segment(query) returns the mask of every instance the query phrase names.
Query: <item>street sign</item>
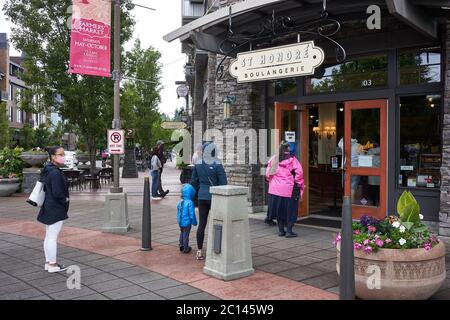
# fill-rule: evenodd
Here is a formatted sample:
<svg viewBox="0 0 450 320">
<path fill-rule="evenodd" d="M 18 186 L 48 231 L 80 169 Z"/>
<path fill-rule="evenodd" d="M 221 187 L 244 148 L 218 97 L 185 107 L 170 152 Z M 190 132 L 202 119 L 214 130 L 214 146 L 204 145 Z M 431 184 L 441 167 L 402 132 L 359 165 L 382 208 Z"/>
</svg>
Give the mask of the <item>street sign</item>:
<svg viewBox="0 0 450 320">
<path fill-rule="evenodd" d="M 181 85 L 177 87 L 176 91 L 178 96 L 181 97 L 185 97 L 187 96 L 189 91 L 187 86 L 185 85 Z"/>
<path fill-rule="evenodd" d="M 171 121 L 173 122 L 163 122 L 161 125 L 162 128 L 165 129 L 183 129 L 187 127 L 187 124 L 184 122 L 177 122 Z"/>
<path fill-rule="evenodd" d="M 124 142 L 125 139 L 124 134 L 124 130 L 108 130 L 108 149 L 110 154 L 124 154 L 125 143 Z"/>
</svg>

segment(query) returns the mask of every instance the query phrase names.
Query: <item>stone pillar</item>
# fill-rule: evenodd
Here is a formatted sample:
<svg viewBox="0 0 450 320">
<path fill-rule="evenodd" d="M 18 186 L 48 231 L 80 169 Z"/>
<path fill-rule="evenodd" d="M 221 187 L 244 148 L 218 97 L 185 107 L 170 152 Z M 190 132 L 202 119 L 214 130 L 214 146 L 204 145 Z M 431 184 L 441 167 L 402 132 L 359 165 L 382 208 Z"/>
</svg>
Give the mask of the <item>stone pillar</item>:
<svg viewBox="0 0 450 320">
<path fill-rule="evenodd" d="M 136 163 L 135 148 L 134 139 L 127 139 L 125 149 L 125 155 L 124 164 L 122 172 L 122 178 L 138 178 L 138 173 Z"/>
<path fill-rule="evenodd" d="M 206 258 L 205 265 L 203 270 L 205 273 L 217 278 L 225 280 L 231 280 L 241 278 L 250 275 L 254 272 L 252 261 L 248 215 L 245 209 L 246 203 L 246 195 L 249 188 L 229 185 L 226 186 L 218 186 L 209 188 L 212 196 L 210 215 L 208 226 L 208 234 Z"/>
<path fill-rule="evenodd" d="M 40 177 L 41 171 L 41 169 L 37 168 L 24 168 L 23 171 L 23 175 L 22 188 L 24 193 L 31 193 Z"/>
<path fill-rule="evenodd" d="M 450 236 L 450 20 L 447 20 L 447 24 L 445 38 L 445 60 L 444 64 L 446 68 L 444 78 L 445 83 L 444 104 L 443 135 L 442 137 L 443 141 L 441 177 L 441 191 L 440 202 L 439 225 L 439 234 L 443 236 Z"/>
</svg>

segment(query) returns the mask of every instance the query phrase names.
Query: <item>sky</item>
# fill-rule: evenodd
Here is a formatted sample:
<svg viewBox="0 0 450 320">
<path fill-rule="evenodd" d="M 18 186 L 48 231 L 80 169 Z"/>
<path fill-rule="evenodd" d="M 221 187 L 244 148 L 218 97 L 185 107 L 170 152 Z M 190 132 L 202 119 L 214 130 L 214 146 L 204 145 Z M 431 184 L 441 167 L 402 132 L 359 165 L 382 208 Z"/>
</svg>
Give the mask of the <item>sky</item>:
<svg viewBox="0 0 450 320">
<path fill-rule="evenodd" d="M 180 41 L 176 40 L 170 43 L 165 42 L 162 38 L 164 35 L 176 29 L 181 26 L 181 5 L 180 1 L 172 0 L 133 0 L 134 4 L 139 4 L 156 9 L 156 11 L 149 10 L 137 6 L 133 11 L 136 22 L 133 39 L 125 45 L 125 49 L 130 50 L 136 38 L 141 39 L 141 46 L 145 48 L 152 46 L 161 52 L 162 74 L 162 81 L 161 102 L 159 106 L 161 112 L 168 114 L 172 117 L 176 108 L 184 106 L 185 98 L 177 98 L 175 81 L 185 81 L 183 67 L 186 61 L 186 56 L 181 53 L 181 45 Z M 7 20 L 2 10 L 0 10 L 0 33 L 6 33 L 10 34 L 12 23 Z M 20 52 L 15 49 L 11 43 L 11 56 L 20 55 Z M 4 7 L 5 0 L 0 0 L 0 9 Z"/>
</svg>

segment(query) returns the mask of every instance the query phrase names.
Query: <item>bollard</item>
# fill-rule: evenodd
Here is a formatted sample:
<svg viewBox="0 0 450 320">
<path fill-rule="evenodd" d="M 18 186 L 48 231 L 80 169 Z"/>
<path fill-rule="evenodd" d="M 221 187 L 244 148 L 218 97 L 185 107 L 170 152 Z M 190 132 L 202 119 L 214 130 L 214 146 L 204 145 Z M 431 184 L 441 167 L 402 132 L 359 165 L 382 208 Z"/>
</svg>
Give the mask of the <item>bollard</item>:
<svg viewBox="0 0 450 320">
<path fill-rule="evenodd" d="M 150 194 L 150 190 L 149 177 L 145 177 L 144 180 L 143 213 L 142 226 L 142 246 L 141 251 L 147 251 L 152 250 L 151 243 L 151 209 Z"/>
<path fill-rule="evenodd" d="M 355 285 L 353 239 L 352 223 L 351 200 L 349 196 L 343 196 L 342 219 L 342 230 L 341 237 L 340 260 L 340 279 L 339 294 L 340 300 L 355 300 Z"/>
</svg>

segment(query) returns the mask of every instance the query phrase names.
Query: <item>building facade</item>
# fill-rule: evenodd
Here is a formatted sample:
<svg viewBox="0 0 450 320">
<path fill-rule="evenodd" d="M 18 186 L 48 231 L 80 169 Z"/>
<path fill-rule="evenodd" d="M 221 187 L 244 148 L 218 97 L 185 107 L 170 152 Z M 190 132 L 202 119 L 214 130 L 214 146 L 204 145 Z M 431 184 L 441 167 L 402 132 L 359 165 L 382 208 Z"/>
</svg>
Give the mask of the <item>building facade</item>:
<svg viewBox="0 0 450 320">
<path fill-rule="evenodd" d="M 191 80 L 192 115 L 194 140 L 215 140 L 222 149 L 222 156 L 230 183 L 249 186 L 249 212 L 265 212 L 267 187 L 263 174 L 268 157 L 274 153 L 280 140 L 289 140 L 304 169 L 306 189 L 299 211 L 300 223 L 336 227 L 341 215 L 342 195 L 351 196 L 353 217 L 369 214 L 379 217 L 395 214 L 397 198 L 405 190 L 411 191 L 418 201 L 426 222 L 442 235 L 450 236 L 450 8 L 448 1 L 396 0 L 346 1 L 300 0 L 203 1 L 204 14 L 165 36 L 166 41 L 181 40 L 194 68 L 194 76 Z M 309 72 L 302 72 L 310 66 L 309 59 L 324 58 Z M 236 156 L 241 145 L 233 143 L 240 139 L 244 141 L 245 157 Z M 308 50 L 317 50 L 321 54 L 308 55 Z M 194 1 L 185 0 L 181 5 L 193 5 Z M 250 160 L 256 152 L 258 162 Z M 206 138 L 204 131 L 211 128 Z M 290 46 L 297 49 L 289 53 Z"/>
<path fill-rule="evenodd" d="M 7 106 L 8 118 L 10 123 L 10 127 L 16 129 L 22 129 L 24 124 L 29 124 L 36 129 L 41 124 L 46 123 L 47 119 L 44 114 L 38 113 L 27 112 L 21 109 L 21 99 L 23 95 L 23 90 L 29 89 L 23 80 L 22 77 L 25 71 L 23 64 L 24 60 L 24 56 L 10 56 L 10 50 L 8 38 L 6 33 L 0 33 L 0 85 L 1 101 L 6 102 Z"/>
</svg>

